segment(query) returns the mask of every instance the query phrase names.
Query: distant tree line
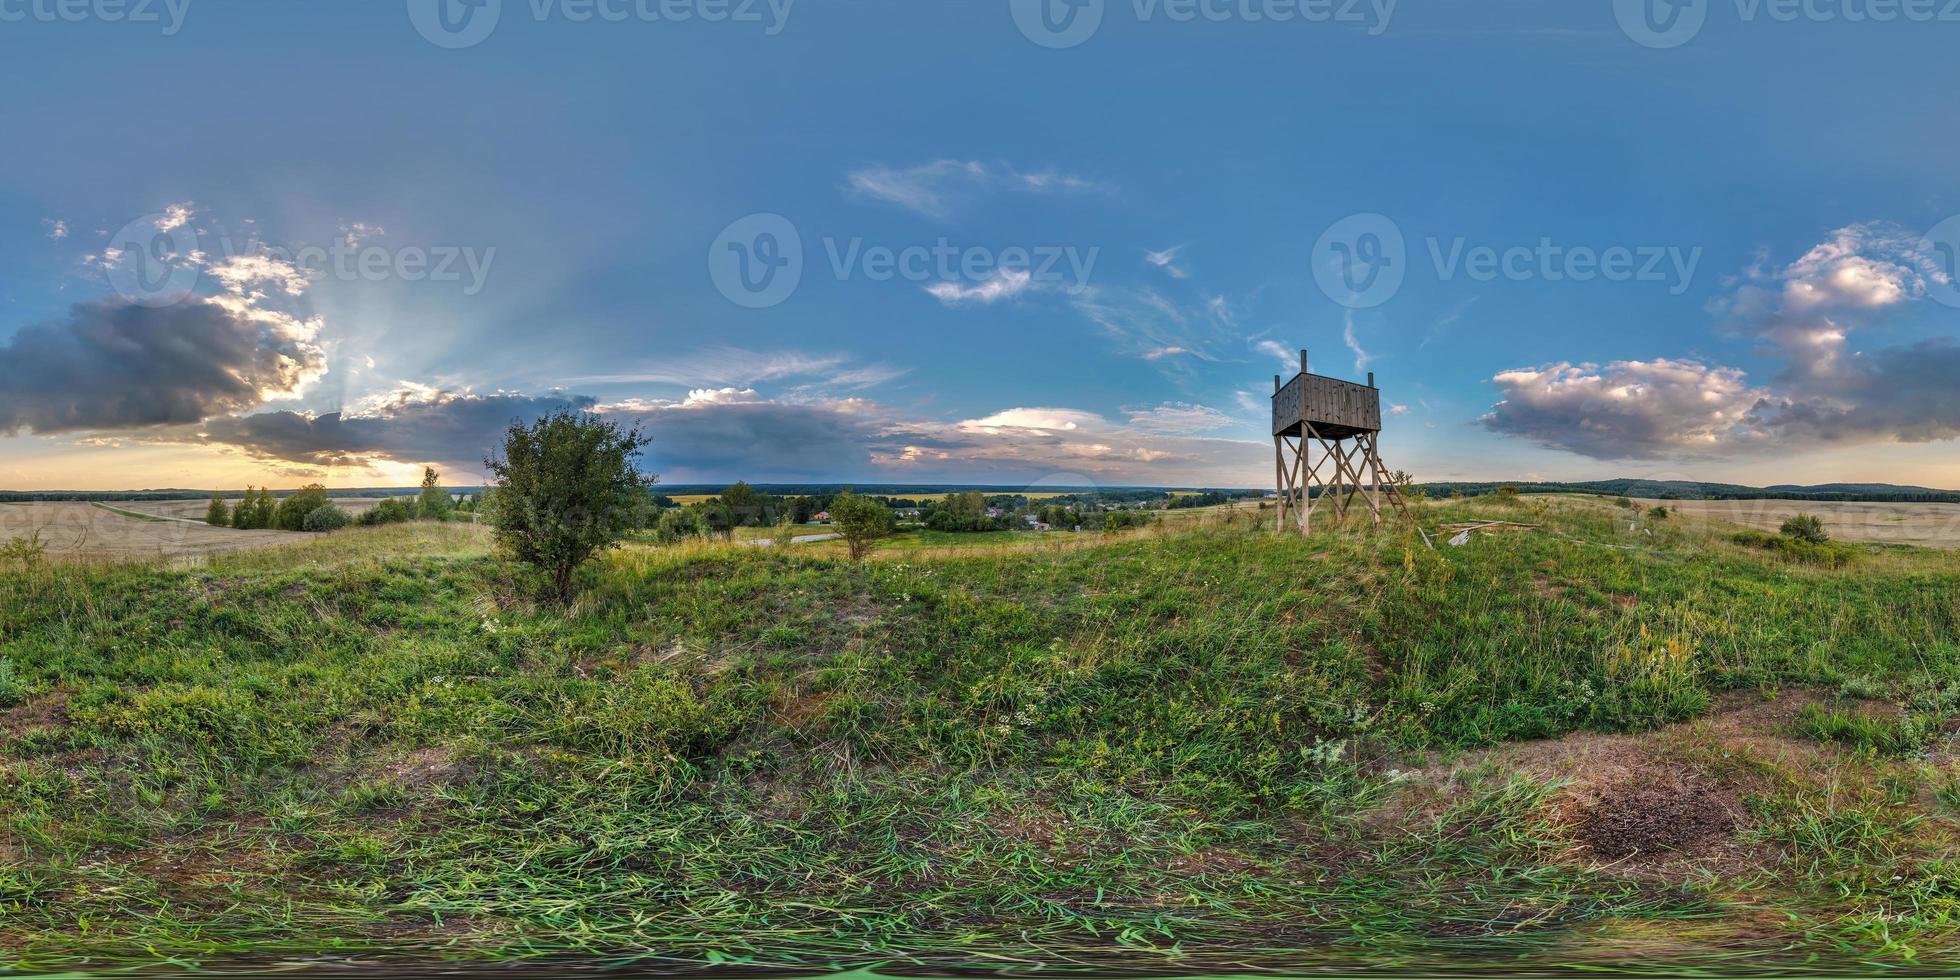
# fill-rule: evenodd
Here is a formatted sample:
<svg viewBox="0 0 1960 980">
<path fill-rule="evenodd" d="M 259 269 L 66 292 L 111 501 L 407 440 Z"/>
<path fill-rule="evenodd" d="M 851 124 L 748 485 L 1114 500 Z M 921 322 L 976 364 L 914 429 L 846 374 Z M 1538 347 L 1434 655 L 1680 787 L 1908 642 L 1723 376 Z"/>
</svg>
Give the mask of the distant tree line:
<svg viewBox="0 0 1960 980">
<path fill-rule="evenodd" d="M 313 483 L 277 497 L 269 488 L 248 487 L 235 505 L 223 494 L 211 494 L 204 521 L 211 526 L 247 530 L 277 530 L 297 532 L 324 533 L 354 525 L 377 526 L 419 520 L 476 520 L 484 501 L 480 494 L 471 494 L 456 498 L 441 486 L 439 475 L 433 468 L 426 468 L 420 494 L 412 498 L 391 497 L 355 516 L 336 504 L 324 486 Z"/>
</svg>

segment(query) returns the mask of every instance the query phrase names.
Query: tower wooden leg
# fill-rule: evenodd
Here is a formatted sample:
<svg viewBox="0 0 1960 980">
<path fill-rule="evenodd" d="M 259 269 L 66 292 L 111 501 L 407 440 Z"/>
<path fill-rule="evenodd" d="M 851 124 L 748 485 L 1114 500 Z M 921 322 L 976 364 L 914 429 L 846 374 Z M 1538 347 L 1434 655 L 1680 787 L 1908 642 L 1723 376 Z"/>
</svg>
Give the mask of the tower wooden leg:
<svg viewBox="0 0 1960 980">
<path fill-rule="evenodd" d="M 1284 452 L 1284 437 L 1275 435 L 1274 439 L 1275 459 L 1276 513 L 1276 532 L 1283 530 L 1288 506 L 1288 489 L 1285 479 Z"/>
</svg>

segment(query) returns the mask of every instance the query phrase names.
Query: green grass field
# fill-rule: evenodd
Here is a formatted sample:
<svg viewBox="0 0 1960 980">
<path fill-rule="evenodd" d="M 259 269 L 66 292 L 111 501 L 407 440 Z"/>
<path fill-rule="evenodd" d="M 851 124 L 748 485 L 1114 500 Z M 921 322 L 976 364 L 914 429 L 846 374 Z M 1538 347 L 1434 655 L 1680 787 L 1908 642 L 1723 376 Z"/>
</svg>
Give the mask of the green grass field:
<svg viewBox="0 0 1960 980">
<path fill-rule="evenodd" d="M 1118 963 L 1227 970 L 1282 963 L 1418 970 L 1479 962 L 1707 964 L 1717 972 L 1819 958 L 1868 968 L 1960 966 L 1960 773 L 1951 736 L 1960 713 L 1960 562 L 1953 553 L 1859 546 L 1843 568 L 1736 542 L 1725 527 L 1654 522 L 1629 535 L 1624 513 L 1596 500 L 1432 504 L 1426 522 L 1499 515 L 1544 526 L 1431 553 L 1405 528 L 1280 537 L 1256 508 L 1191 512 L 1163 528 L 1035 546 L 967 547 L 917 534 L 856 565 L 826 547 L 634 546 L 611 553 L 570 608 L 543 607 L 477 528 L 445 524 L 352 530 L 272 551 L 212 557 L 203 568 L 88 564 L 0 573 L 0 959 L 49 968 L 103 960 L 417 949 L 441 956 L 613 955 L 815 963 Z"/>
</svg>

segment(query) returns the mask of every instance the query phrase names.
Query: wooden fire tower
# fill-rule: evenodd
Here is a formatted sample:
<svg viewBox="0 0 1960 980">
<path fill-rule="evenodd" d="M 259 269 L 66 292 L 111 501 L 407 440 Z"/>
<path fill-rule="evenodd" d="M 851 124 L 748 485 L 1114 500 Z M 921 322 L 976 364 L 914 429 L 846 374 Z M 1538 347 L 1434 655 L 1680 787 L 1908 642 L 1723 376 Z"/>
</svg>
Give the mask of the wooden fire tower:
<svg viewBox="0 0 1960 980">
<path fill-rule="evenodd" d="M 1337 526 L 1343 524 L 1356 496 L 1362 497 L 1373 525 L 1380 527 L 1385 507 L 1394 507 L 1403 517 L 1414 520 L 1379 455 L 1377 441 L 1382 425 L 1380 394 L 1371 371 L 1366 385 L 1310 374 L 1306 349 L 1301 351 L 1301 373 L 1283 385 L 1275 374 L 1272 413 L 1278 499 L 1277 530 L 1285 531 L 1290 518 L 1302 536 L 1310 533 L 1313 513 L 1326 500 Z M 1321 449 L 1316 462 L 1312 449 L 1317 445 Z"/>
</svg>

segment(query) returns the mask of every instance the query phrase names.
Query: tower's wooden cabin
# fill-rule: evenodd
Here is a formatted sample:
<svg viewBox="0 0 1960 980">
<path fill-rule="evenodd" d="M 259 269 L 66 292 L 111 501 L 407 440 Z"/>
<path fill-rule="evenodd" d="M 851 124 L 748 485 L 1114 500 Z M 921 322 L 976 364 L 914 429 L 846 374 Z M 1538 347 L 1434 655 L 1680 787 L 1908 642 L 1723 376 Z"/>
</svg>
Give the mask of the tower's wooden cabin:
<svg viewBox="0 0 1960 980">
<path fill-rule="evenodd" d="M 1273 436 L 1306 434 L 1309 427 L 1323 439 L 1337 440 L 1380 431 L 1382 424 L 1380 396 L 1371 372 L 1366 385 L 1307 372 L 1303 354 L 1302 372 L 1281 386 L 1275 376 L 1276 391 L 1272 400 Z"/>
<path fill-rule="evenodd" d="M 1374 523 L 1380 525 L 1384 505 L 1394 507 L 1405 516 L 1410 515 L 1378 454 L 1377 441 L 1383 423 L 1380 395 L 1371 372 L 1365 385 L 1310 373 L 1306 350 L 1301 351 L 1301 372 L 1284 385 L 1275 374 L 1272 413 L 1279 529 L 1284 530 L 1290 515 L 1303 535 L 1310 531 L 1313 512 L 1327 499 L 1337 523 L 1343 522 L 1354 497 L 1360 494 Z M 1317 461 L 1312 447 L 1320 448 Z"/>
</svg>

